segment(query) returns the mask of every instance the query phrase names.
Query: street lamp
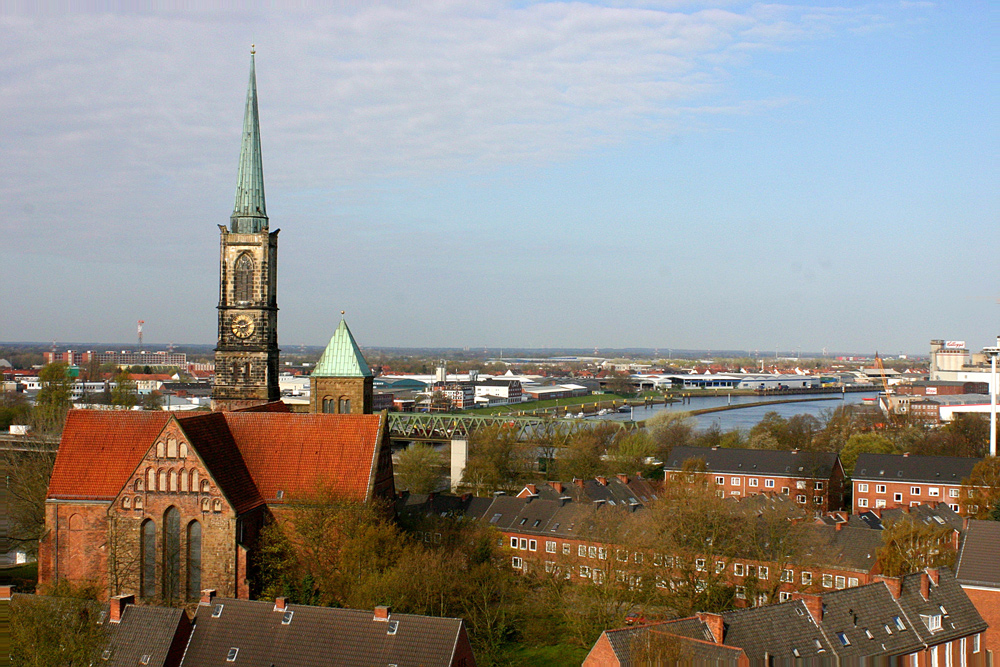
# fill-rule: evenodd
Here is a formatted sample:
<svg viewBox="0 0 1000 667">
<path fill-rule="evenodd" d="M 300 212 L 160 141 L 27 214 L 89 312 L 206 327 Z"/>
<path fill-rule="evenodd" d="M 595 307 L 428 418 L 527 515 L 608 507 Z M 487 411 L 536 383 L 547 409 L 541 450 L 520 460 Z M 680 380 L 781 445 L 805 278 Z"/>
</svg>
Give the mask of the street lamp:
<svg viewBox="0 0 1000 667">
<path fill-rule="evenodd" d="M 984 348 L 984 353 L 990 357 L 991 363 L 991 380 L 990 384 L 991 406 L 990 435 L 990 456 L 996 457 L 997 453 L 996 430 L 997 408 L 997 356 L 1000 355 L 1000 336 L 997 337 L 997 346 Z"/>
</svg>

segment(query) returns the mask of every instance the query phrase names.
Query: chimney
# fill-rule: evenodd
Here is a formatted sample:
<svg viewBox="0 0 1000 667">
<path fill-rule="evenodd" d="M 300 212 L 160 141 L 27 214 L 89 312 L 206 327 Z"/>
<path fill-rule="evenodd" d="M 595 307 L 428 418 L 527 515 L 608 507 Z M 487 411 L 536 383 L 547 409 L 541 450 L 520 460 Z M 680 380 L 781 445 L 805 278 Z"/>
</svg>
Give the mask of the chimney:
<svg viewBox="0 0 1000 667">
<path fill-rule="evenodd" d="M 564 485 L 560 482 L 550 482 L 550 485 L 556 492 L 561 494 L 564 490 Z"/>
<path fill-rule="evenodd" d="M 929 601 L 930 583 L 930 579 L 927 572 L 919 572 L 920 580 L 920 587 L 921 595 L 925 601 Z"/>
<path fill-rule="evenodd" d="M 595 478 L 601 485 L 606 486 L 607 486 L 608 482 L 607 478 L 603 476 L 599 476 Z"/>
<path fill-rule="evenodd" d="M 970 518 L 971 517 L 967 516 L 963 518 L 962 531 L 968 531 L 970 523 Z"/>
<path fill-rule="evenodd" d="M 12 595 L 14 591 L 14 585 L 2 585 L 0 588 L 0 600 L 6 601 L 12 599 Z"/>
<path fill-rule="evenodd" d="M 724 623 L 723 618 L 720 614 L 703 612 L 697 612 L 697 618 L 707 625 L 712 635 L 714 641 L 719 644 L 723 644 L 724 634 Z"/>
<path fill-rule="evenodd" d="M 274 611 L 284 612 L 287 608 L 286 599 L 285 597 L 275 597 Z"/>
<path fill-rule="evenodd" d="M 135 595 L 118 595 L 120 596 L 115 596 L 110 599 L 110 617 L 109 619 L 111 623 L 119 623 L 127 606 L 135 603 Z"/>
<path fill-rule="evenodd" d="M 896 577 L 873 576 L 873 582 L 884 582 L 894 599 L 898 600 L 901 595 L 901 580 Z"/>
<path fill-rule="evenodd" d="M 910 453 L 908 452 L 904 452 L 903 455 L 903 457 L 909 457 Z"/>
<path fill-rule="evenodd" d="M 584 488 L 586 482 L 582 479 L 574 478 L 572 482 L 581 488 Z"/>
<path fill-rule="evenodd" d="M 843 527 L 843 523 L 838 521 L 835 525 L 835 529 L 837 532 L 841 531 Z"/>
<path fill-rule="evenodd" d="M 628 484 L 629 481 L 629 477 L 625 474 L 619 473 L 615 476 L 624 484 Z"/>
<path fill-rule="evenodd" d="M 529 494 L 533 495 L 537 495 L 537 488 L 535 484 L 526 484 L 525 489 L 528 490 Z"/>
<path fill-rule="evenodd" d="M 374 609 L 374 621 L 388 621 L 390 617 L 391 613 L 391 608 L 388 606 L 376 606 Z"/>
<path fill-rule="evenodd" d="M 203 589 L 199 604 L 202 605 L 211 605 L 213 601 L 216 596 L 216 589 Z"/>
<path fill-rule="evenodd" d="M 938 568 L 927 568 L 926 572 L 928 576 L 931 581 L 936 586 L 940 586 L 940 572 Z"/>
<path fill-rule="evenodd" d="M 792 592 L 792 600 L 802 600 L 816 624 L 821 624 L 823 617 L 823 606 L 822 597 L 818 595 Z"/>
<path fill-rule="evenodd" d="M 961 534 L 957 531 L 953 531 L 952 536 L 952 545 L 956 552 L 960 549 L 961 543 Z"/>
</svg>

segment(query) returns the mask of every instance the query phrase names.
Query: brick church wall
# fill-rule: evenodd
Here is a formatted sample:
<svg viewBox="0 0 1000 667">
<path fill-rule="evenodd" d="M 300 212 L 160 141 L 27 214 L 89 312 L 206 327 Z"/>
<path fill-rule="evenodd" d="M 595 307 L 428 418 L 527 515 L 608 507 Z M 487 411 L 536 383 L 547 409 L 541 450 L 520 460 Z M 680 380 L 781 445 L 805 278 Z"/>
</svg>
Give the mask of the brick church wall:
<svg viewBox="0 0 1000 667">
<path fill-rule="evenodd" d="M 61 578 L 76 584 L 95 584 L 102 594 L 107 588 L 107 503 L 103 501 L 68 502 L 48 500 L 45 507 L 47 533 L 39 543 L 39 586 L 43 588 L 53 585 Z"/>
<path fill-rule="evenodd" d="M 311 377 L 310 382 L 310 411 L 314 413 L 322 413 L 324 399 L 331 399 L 337 411 L 340 398 L 346 398 L 350 400 L 351 404 L 350 414 L 371 414 L 372 410 L 373 384 L 372 377 Z"/>
</svg>

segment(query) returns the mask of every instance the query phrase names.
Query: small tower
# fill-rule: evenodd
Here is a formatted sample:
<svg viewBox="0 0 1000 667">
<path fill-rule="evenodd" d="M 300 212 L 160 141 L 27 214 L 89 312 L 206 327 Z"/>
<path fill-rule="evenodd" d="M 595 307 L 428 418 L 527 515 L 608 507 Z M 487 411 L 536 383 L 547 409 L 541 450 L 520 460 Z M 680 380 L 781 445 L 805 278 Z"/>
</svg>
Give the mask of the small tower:
<svg viewBox="0 0 1000 667">
<path fill-rule="evenodd" d="M 371 414 L 373 399 L 373 375 L 364 357 L 354 339 L 344 319 L 342 319 L 310 377 L 310 412 L 317 413 L 356 414 Z"/>
</svg>

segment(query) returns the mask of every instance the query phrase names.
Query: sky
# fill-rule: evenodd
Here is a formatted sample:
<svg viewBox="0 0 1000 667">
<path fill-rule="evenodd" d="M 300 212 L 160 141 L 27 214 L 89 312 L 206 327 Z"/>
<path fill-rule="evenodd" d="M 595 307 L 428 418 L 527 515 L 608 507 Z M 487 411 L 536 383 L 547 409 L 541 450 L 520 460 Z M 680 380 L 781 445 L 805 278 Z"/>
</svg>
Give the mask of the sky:
<svg viewBox="0 0 1000 667">
<path fill-rule="evenodd" d="M 279 228 L 279 343 L 284 347 L 325 344 L 343 312 L 361 346 L 654 348 L 837 351 L 926 354 L 930 338 L 962 339 L 977 350 L 1000 334 L 998 239 L 998 4 L 987 2 L 758 3 L 637 0 L 614 2 L 419 2 L 258 4 L 238 11 L 225 2 L 197 10 L 129 9 L 126 3 L 36 10 L 0 1 L 0 341 L 132 341 L 141 318 L 147 343 L 214 343 L 217 325 L 219 229 L 232 213 L 251 44 L 255 44 L 265 186 L 271 230 Z"/>
</svg>

